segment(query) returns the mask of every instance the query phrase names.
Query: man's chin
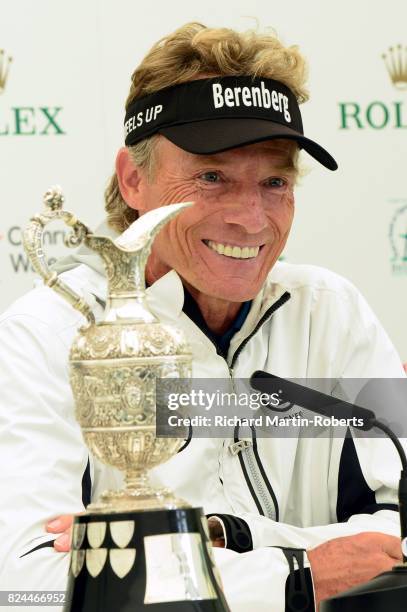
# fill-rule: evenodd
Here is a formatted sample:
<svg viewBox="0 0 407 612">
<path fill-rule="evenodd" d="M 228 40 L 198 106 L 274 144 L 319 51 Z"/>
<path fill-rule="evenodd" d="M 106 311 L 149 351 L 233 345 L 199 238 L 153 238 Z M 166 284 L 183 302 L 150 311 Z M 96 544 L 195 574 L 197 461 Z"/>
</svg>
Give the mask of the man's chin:
<svg viewBox="0 0 407 612">
<path fill-rule="evenodd" d="M 225 279 L 217 286 L 208 287 L 207 285 L 201 285 L 201 289 L 194 289 L 209 298 L 223 300 L 229 302 L 242 303 L 254 299 L 261 289 L 262 285 L 252 288 L 237 286 Z M 192 293 L 194 292 L 193 288 Z"/>
</svg>

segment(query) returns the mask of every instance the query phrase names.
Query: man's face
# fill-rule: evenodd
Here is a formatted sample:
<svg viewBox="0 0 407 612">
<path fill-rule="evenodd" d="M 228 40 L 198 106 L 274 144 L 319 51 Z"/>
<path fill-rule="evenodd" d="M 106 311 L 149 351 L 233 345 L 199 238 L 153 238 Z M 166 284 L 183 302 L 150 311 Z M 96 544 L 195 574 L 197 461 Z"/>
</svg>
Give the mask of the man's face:
<svg viewBox="0 0 407 612">
<path fill-rule="evenodd" d="M 147 279 L 150 284 L 171 269 L 176 270 L 186 285 L 205 295 L 233 302 L 242 302 L 253 298 L 260 290 L 268 273 L 278 258 L 285 244 L 292 224 L 294 208 L 293 186 L 295 177 L 292 161 L 297 145 L 290 141 L 279 140 L 250 145 L 209 156 L 196 155 L 184 151 L 162 137 L 158 143 L 154 175 L 149 183 L 146 171 L 141 172 L 134 204 L 141 214 L 160 206 L 183 201 L 194 201 L 195 205 L 181 213 L 167 224 L 156 237 L 147 266 Z"/>
</svg>

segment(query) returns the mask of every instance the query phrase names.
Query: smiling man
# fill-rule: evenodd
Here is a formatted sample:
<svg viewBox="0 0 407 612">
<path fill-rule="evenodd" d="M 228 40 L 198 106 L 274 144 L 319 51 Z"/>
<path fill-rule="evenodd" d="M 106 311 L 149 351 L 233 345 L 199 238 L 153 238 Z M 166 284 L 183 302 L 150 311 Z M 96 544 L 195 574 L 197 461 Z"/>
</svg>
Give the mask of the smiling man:
<svg viewBox="0 0 407 612">
<path fill-rule="evenodd" d="M 265 370 L 284 377 L 337 379 L 404 376 L 399 357 L 368 305 L 350 283 L 324 269 L 278 262 L 293 222 L 295 185 L 301 148 L 331 171 L 338 167 L 328 152 L 304 134 L 299 105 L 306 100 L 304 60 L 295 47 L 285 47 L 273 36 L 187 24 L 155 45 L 134 72 L 125 117 L 125 146 L 117 155 L 116 171 L 106 191 L 107 222 L 113 234 L 120 233 L 146 211 L 175 202 L 192 200 L 196 203 L 165 226 L 155 241 L 147 265 L 148 301 L 156 316 L 185 330 L 191 346 L 195 378 L 248 377 L 256 370 Z M 209 514 L 212 538 L 231 611 L 313 611 L 324 598 L 386 571 L 401 559 L 397 510 L 398 460 L 390 446 L 370 439 L 335 438 L 229 439 L 192 439 L 178 455 L 154 471 L 154 478 Z M 14 304 L 1 319 L 1 489 L 7 504 L 3 511 L 1 579 L 2 589 L 64 589 L 68 563 L 69 533 L 72 517 L 105 489 L 120 486 L 122 475 L 89 456 L 76 421 L 68 375 L 68 351 L 83 318 L 49 289 L 40 286 Z M 100 320 L 106 300 L 106 282 L 99 260 L 82 251 L 59 267 L 65 282 L 81 293 Z"/>
</svg>

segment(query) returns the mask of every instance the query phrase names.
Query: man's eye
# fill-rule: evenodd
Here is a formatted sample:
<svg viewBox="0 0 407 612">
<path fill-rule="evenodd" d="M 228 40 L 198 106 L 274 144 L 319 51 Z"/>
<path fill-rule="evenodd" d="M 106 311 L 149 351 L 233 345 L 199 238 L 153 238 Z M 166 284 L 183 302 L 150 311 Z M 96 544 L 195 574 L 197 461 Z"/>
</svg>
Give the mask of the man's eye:
<svg viewBox="0 0 407 612">
<path fill-rule="evenodd" d="M 220 181 L 220 176 L 217 172 L 211 171 L 209 171 L 202 174 L 201 174 L 199 178 L 206 182 L 212 183 L 216 183 Z"/>
<path fill-rule="evenodd" d="M 266 186 L 270 187 L 274 187 L 281 188 L 285 186 L 287 182 L 283 179 L 279 177 L 270 177 L 265 183 Z"/>
</svg>

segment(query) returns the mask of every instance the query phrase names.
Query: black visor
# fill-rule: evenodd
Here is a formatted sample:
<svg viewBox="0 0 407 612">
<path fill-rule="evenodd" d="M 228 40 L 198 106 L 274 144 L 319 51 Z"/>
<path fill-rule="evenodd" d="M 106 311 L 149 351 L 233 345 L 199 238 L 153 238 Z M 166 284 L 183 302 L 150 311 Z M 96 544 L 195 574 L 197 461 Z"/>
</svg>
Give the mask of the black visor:
<svg viewBox="0 0 407 612">
<path fill-rule="evenodd" d="M 293 93 L 282 83 L 269 79 L 244 76 L 242 77 L 227 77 L 196 80 L 161 90 L 134 101 L 127 110 L 125 120 L 125 145 L 130 146 L 156 133 L 160 133 L 182 149 L 195 154 L 212 154 L 253 143 L 280 138 L 294 140 L 313 157 L 330 170 L 337 170 L 337 164 L 331 155 L 320 145 L 304 136 L 303 127 L 299 106 Z"/>
</svg>

